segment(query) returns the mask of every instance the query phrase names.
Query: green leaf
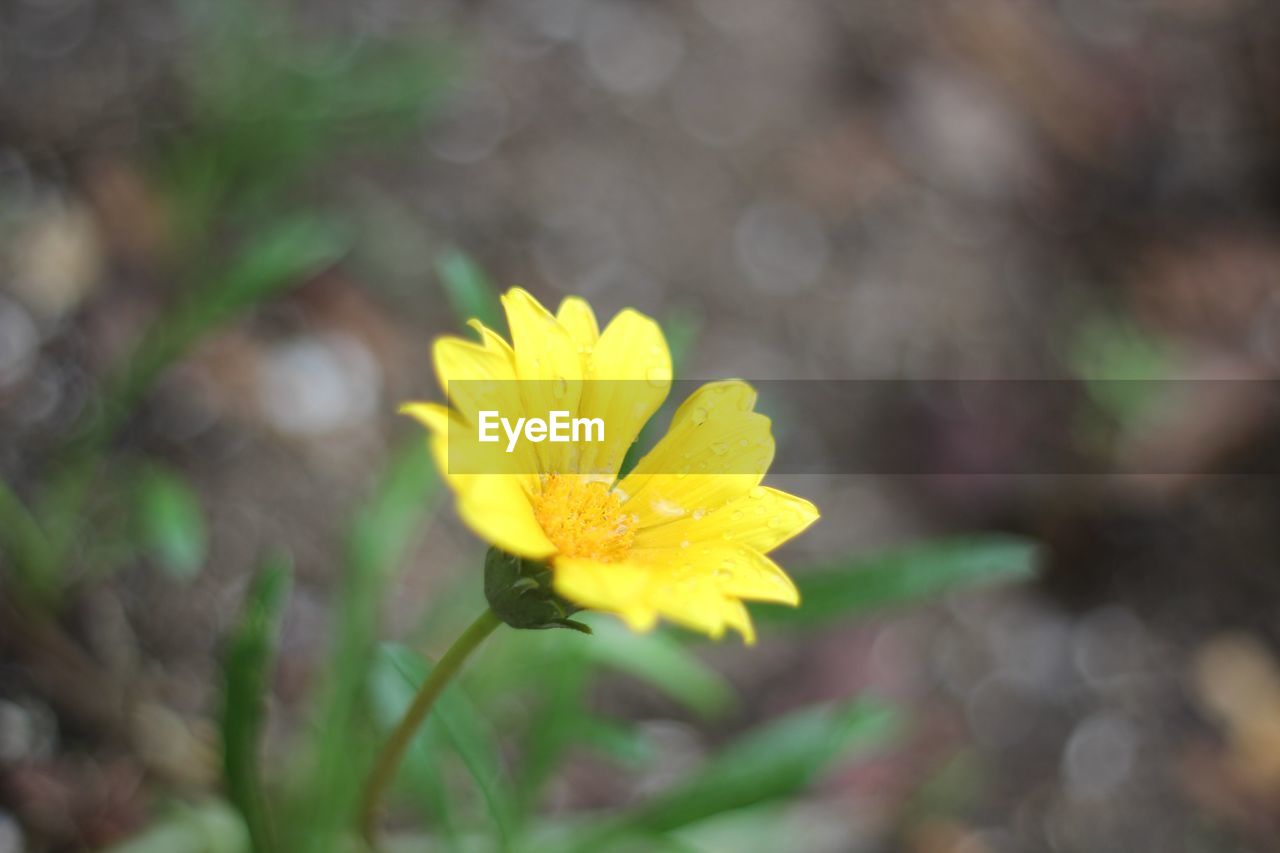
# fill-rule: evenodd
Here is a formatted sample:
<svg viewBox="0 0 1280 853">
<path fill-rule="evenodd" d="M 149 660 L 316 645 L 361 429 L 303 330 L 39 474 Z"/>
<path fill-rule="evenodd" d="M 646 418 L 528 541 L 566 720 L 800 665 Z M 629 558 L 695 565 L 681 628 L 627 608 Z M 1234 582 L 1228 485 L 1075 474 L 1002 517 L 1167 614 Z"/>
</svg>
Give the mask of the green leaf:
<svg viewBox="0 0 1280 853">
<path fill-rule="evenodd" d="M 222 725 L 225 776 L 228 795 L 243 817 L 257 853 L 268 853 L 278 849 L 271 820 L 271 813 L 264 790 L 258 755 L 264 728 L 267 696 L 281 617 L 291 583 L 291 566 L 286 558 L 277 555 L 263 565 L 248 591 L 238 624 L 230 639 L 224 663 L 224 695 Z"/>
<path fill-rule="evenodd" d="M 50 604 L 56 597 L 61 585 L 59 565 L 54 561 L 54 552 L 41 526 L 23 501 L 4 481 L 0 479 L 0 554 L 4 559 L 13 582 L 20 593 L 35 602 Z"/>
<path fill-rule="evenodd" d="M 962 587 L 1022 580 L 1034 575 L 1039 547 L 1031 540 L 1011 535 L 990 534 L 958 537 L 921 543 L 872 556 L 852 558 L 795 575 L 802 599 L 799 608 L 762 607 L 757 611 L 760 621 L 807 627 L 925 600 Z"/>
<path fill-rule="evenodd" d="M 392 455 L 370 500 L 356 515 L 351 526 L 342 580 L 337 598 L 333 647 L 327 681 L 317 702 L 314 736 L 308 750 L 305 779 L 294 806 L 289 849 L 321 852 L 342 849 L 344 835 L 352 825 L 359 794 L 374 748 L 367 725 L 367 675 L 374 659 L 380 603 L 387 583 L 438 504 L 439 483 L 424 442 L 417 436 Z"/>
<path fill-rule="evenodd" d="M 720 715 L 734 703 L 734 693 L 728 682 L 670 634 L 660 631 L 647 634 L 635 634 L 613 619 L 592 617 L 589 621 L 596 637 L 584 644 L 584 652 L 592 662 L 626 673 L 645 682 L 704 717 L 710 718 Z"/>
<path fill-rule="evenodd" d="M 198 496 L 182 478 L 167 470 L 156 467 L 144 474 L 137 493 L 140 533 L 144 545 L 152 557 L 173 576 L 186 580 L 195 576 L 203 565 L 207 552 L 207 533 L 204 515 Z"/>
<path fill-rule="evenodd" d="M 283 220 L 257 236 L 240 251 L 237 260 L 220 282 L 214 285 L 208 301 L 225 311 L 238 309 L 274 295 L 283 288 L 293 285 L 337 261 L 346 252 L 348 240 L 346 231 L 329 218 L 308 214 L 299 214 Z"/>
<path fill-rule="evenodd" d="M 415 436 L 393 453 L 374 494 L 355 516 L 348 545 L 348 557 L 357 572 L 372 572 L 378 575 L 386 574 L 402 561 L 413 539 L 438 503 L 440 482 L 424 441 Z"/>
<path fill-rule="evenodd" d="M 859 750 L 885 743 L 897 732 L 897 715 L 889 708 L 866 700 L 833 706 L 804 709 L 751 732 L 722 751 L 686 780 L 594 834 L 587 846 L 598 850 L 602 839 L 637 833 L 665 833 L 723 813 L 798 794 L 809 786 L 822 771 Z"/>
<path fill-rule="evenodd" d="M 502 335 L 506 327 L 499 297 L 496 289 L 480 268 L 463 253 L 453 250 L 443 255 L 437 263 L 436 268 L 452 311 L 461 322 L 477 318 L 487 327 Z"/>
<path fill-rule="evenodd" d="M 517 780 L 517 794 L 522 817 L 526 819 L 537 810 L 547 785 L 563 762 L 570 748 L 581 741 L 589 718 L 587 692 L 592 667 L 584 649 L 601 639 L 598 633 L 587 642 L 578 637 L 555 632 L 530 637 L 534 641 L 522 649 L 520 670 L 512 673 L 508 680 L 514 682 L 524 676 L 532 676 L 534 681 L 526 686 L 537 698 L 537 703 L 523 732 L 522 742 L 524 747 Z"/>
<path fill-rule="evenodd" d="M 651 738 L 635 725 L 597 717 L 586 717 L 581 722 L 580 738 L 586 745 L 627 765 L 640 766 L 651 763 L 657 755 L 657 747 Z"/>
<path fill-rule="evenodd" d="M 422 730 L 416 735 L 402 770 L 421 776 L 423 763 L 438 763 L 439 755 L 433 755 L 429 747 L 431 730 L 439 731 L 439 737 L 454 750 L 474 782 L 504 848 L 510 845 L 515 808 L 508 793 L 509 787 L 497 747 L 497 735 L 485 725 L 483 716 L 472 706 L 465 695 L 455 687 L 445 690 L 438 698 Z M 375 710 L 386 732 L 391 730 L 407 710 L 414 696 L 431 671 L 431 664 L 413 650 L 398 644 L 387 643 L 379 647 L 371 678 Z"/>
</svg>

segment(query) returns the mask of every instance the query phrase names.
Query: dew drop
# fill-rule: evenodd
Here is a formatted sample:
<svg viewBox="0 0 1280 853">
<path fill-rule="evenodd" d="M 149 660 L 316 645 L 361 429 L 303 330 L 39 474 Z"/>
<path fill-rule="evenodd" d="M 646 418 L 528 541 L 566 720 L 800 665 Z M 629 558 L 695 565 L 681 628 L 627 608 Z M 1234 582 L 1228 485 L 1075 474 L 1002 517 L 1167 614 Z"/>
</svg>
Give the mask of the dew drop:
<svg viewBox="0 0 1280 853">
<path fill-rule="evenodd" d="M 761 499 L 765 497 L 767 493 L 766 489 L 760 486 L 754 486 L 748 491 L 749 497 L 756 499 Z"/>
<path fill-rule="evenodd" d="M 728 445 L 724 442 L 715 442 L 711 444 L 711 448 L 714 453 L 719 456 L 725 455 L 728 451 Z"/>
<path fill-rule="evenodd" d="M 694 510 L 691 515 L 692 519 L 696 521 L 702 519 L 706 514 L 706 508 L 700 507 Z"/>
<path fill-rule="evenodd" d="M 732 519 L 736 521 L 741 520 L 744 516 L 744 511 L 739 509 L 740 510 L 735 510 L 732 514 Z"/>
<path fill-rule="evenodd" d="M 670 379 L 670 373 L 666 368 L 659 366 L 652 366 L 646 372 L 646 378 L 650 385 L 656 387 L 663 387 Z"/>
<path fill-rule="evenodd" d="M 650 501 L 651 508 L 661 515 L 668 517 L 682 517 L 685 513 L 685 509 L 678 504 L 664 497 L 657 497 Z"/>
<path fill-rule="evenodd" d="M 691 414 L 691 420 L 696 425 L 700 425 L 706 422 L 708 418 L 708 413 L 706 409 L 699 407 L 693 410 Z"/>
<path fill-rule="evenodd" d="M 682 549 L 686 549 L 690 546 L 690 542 L 687 540 L 682 540 L 678 546 Z"/>
<path fill-rule="evenodd" d="M 739 440 L 739 446 L 745 448 L 749 446 L 750 442 L 745 438 Z"/>
<path fill-rule="evenodd" d="M 784 519 L 778 515 L 774 515 L 768 521 L 768 525 L 770 528 L 777 529 L 783 527 L 785 523 Z"/>
</svg>

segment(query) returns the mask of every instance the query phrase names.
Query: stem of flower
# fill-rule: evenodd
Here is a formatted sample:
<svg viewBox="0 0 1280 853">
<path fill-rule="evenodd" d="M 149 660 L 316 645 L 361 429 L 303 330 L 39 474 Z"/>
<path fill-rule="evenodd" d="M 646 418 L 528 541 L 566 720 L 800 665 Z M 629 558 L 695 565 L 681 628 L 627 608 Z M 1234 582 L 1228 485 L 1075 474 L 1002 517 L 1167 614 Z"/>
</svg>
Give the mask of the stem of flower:
<svg viewBox="0 0 1280 853">
<path fill-rule="evenodd" d="M 453 643 L 426 678 L 409 708 L 382 749 L 365 785 L 360 814 L 361 832 L 371 848 L 374 844 L 378 803 L 386 789 L 392 781 L 413 736 L 427 716 L 435 701 L 479 644 L 503 622 L 491 610 L 487 609 Z"/>
</svg>

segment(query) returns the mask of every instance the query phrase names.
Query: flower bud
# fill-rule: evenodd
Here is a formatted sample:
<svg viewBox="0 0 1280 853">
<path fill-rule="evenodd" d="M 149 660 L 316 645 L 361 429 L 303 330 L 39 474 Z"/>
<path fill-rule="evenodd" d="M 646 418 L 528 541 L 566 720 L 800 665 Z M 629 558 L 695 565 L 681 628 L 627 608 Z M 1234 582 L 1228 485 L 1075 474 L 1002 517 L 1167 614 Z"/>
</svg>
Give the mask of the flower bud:
<svg viewBox="0 0 1280 853">
<path fill-rule="evenodd" d="M 484 589 L 486 598 L 491 609 L 503 622 L 515 628 L 526 629 L 567 628 L 590 634 L 591 630 L 587 625 L 568 618 L 581 609 L 558 596 L 552 589 L 552 571 L 546 563 L 518 557 L 492 547 L 486 555 Z"/>
</svg>

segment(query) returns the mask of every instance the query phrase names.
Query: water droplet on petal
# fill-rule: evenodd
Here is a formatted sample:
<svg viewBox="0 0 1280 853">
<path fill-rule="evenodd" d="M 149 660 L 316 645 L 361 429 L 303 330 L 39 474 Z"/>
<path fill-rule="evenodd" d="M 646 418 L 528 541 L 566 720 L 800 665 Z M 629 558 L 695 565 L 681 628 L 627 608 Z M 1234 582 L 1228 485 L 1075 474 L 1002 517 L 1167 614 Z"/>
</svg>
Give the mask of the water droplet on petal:
<svg viewBox="0 0 1280 853">
<path fill-rule="evenodd" d="M 734 510 L 732 514 L 732 519 L 736 521 L 741 520 L 744 516 L 744 511 L 739 509 L 740 510 Z"/>
<path fill-rule="evenodd" d="M 685 513 L 685 509 L 678 504 L 663 497 L 659 496 L 650 501 L 651 508 L 659 514 L 668 517 L 682 517 Z"/>
<path fill-rule="evenodd" d="M 786 521 L 779 515 L 775 515 L 770 518 L 767 525 L 771 528 L 776 529 L 783 527 Z"/>
<path fill-rule="evenodd" d="M 700 425 L 706 422 L 708 418 L 708 413 L 705 408 L 698 407 L 693 410 L 690 417 L 692 421 L 695 425 Z"/>
<path fill-rule="evenodd" d="M 670 379 L 670 372 L 667 368 L 660 366 L 652 366 L 646 372 L 646 378 L 651 386 L 658 387 L 663 387 Z"/>
<path fill-rule="evenodd" d="M 750 442 L 745 438 L 739 440 L 739 446 L 745 448 L 749 446 Z"/>
<path fill-rule="evenodd" d="M 765 497 L 767 493 L 766 488 L 759 486 L 753 486 L 748 493 L 749 497 L 756 499 L 761 499 Z"/>
<path fill-rule="evenodd" d="M 686 549 L 690 546 L 690 542 L 687 540 L 682 540 L 678 546 L 682 549 Z"/>
<path fill-rule="evenodd" d="M 702 519 L 706 514 L 706 508 L 700 507 L 694 510 L 691 516 L 693 520 L 697 521 Z"/>
<path fill-rule="evenodd" d="M 724 442 L 714 442 L 711 446 L 712 452 L 719 456 L 725 455 L 728 451 L 728 445 Z"/>
</svg>

